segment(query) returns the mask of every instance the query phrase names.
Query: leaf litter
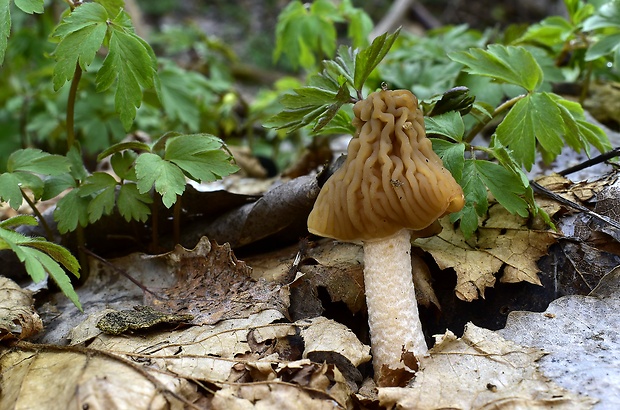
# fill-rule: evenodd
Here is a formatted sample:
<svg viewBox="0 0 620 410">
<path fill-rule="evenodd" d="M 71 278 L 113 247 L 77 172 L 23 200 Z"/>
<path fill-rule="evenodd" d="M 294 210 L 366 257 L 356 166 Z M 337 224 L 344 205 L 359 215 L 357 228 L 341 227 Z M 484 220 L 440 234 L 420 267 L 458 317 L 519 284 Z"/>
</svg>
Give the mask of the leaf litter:
<svg viewBox="0 0 620 410">
<path fill-rule="evenodd" d="M 447 331 L 422 361 L 420 371 L 408 387 L 374 389 L 364 367 L 370 358 L 366 336 L 322 315 L 333 313 L 320 293 L 323 288 L 332 301 L 355 315 L 364 312 L 359 246 L 325 240 L 247 259 L 248 265 L 236 259 L 230 248 L 203 239 L 193 251 L 178 247 L 171 253 L 155 256 L 134 254 L 111 261 L 115 268 L 93 261 L 89 280 L 78 290 L 88 319 L 53 299 L 40 309 L 48 330 L 36 345 L 20 341 L 0 348 L 1 385 L 4 403 L 33 406 L 29 398 L 37 397 L 40 408 L 65 408 L 69 405 L 115 407 L 184 408 L 352 408 L 367 407 L 436 408 L 444 405 L 458 408 L 519 407 L 590 408 L 597 399 L 599 408 L 614 408 L 614 397 L 601 396 L 598 379 L 609 380 L 611 387 L 618 376 L 618 363 L 608 361 L 597 369 L 607 373 L 587 374 L 587 362 L 564 356 L 569 349 L 550 349 L 557 343 L 533 338 L 542 334 L 558 337 L 569 333 L 572 346 L 583 342 L 584 329 L 598 329 L 594 321 L 600 311 L 591 309 L 599 302 L 608 307 L 599 313 L 610 322 L 601 321 L 601 331 L 589 334 L 589 354 L 597 354 L 602 361 L 618 349 L 617 334 L 601 332 L 617 321 L 617 306 L 604 301 L 617 293 L 608 291 L 588 296 L 569 296 L 553 303 L 545 313 L 512 314 L 507 329 L 498 333 L 469 324 L 461 339 Z M 535 263 L 557 236 L 546 231 L 534 231 L 533 236 L 523 235 L 525 221 L 511 217 L 492 206 L 479 236 L 472 241 L 456 237 L 445 225 L 442 242 L 455 241 L 455 248 L 427 249 L 440 267 L 449 254 L 464 248 L 463 259 L 451 267 L 464 279 L 457 283 L 469 283 L 471 299 L 481 297 L 498 275 L 501 280 L 526 280 L 535 284 L 539 270 Z M 95 325 L 109 309 L 122 310 L 145 304 L 169 314 L 197 314 L 197 320 L 189 327 L 135 330 L 118 336 L 103 334 Z M 535 332 L 533 323 L 554 320 L 562 313 L 568 320 L 574 318 L 573 305 L 591 313 L 571 332 L 546 326 Z M 564 368 L 574 366 L 574 384 L 567 384 L 560 374 L 547 366 L 564 359 Z M 117 273 L 118 268 L 125 270 L 150 291 L 144 292 Z M 474 262 L 484 266 L 485 254 L 493 268 L 475 277 Z M 604 227 L 585 223 L 591 233 L 579 246 L 601 233 Z M 310 312 L 295 311 L 294 304 L 315 303 L 316 309 Z M 590 202 L 601 189 L 582 187 L 580 193 L 591 191 Z M 605 275 L 606 281 L 618 283 L 616 276 Z M 510 333 L 515 327 L 513 317 L 519 317 L 518 330 Z M 558 213 L 566 213 L 565 206 L 556 207 Z M 245 301 L 235 309 L 234 299 Z M 235 313 L 227 316 L 223 304 Z M 61 371 L 68 377 L 51 377 Z M 63 327 L 54 323 L 68 321 Z"/>
</svg>

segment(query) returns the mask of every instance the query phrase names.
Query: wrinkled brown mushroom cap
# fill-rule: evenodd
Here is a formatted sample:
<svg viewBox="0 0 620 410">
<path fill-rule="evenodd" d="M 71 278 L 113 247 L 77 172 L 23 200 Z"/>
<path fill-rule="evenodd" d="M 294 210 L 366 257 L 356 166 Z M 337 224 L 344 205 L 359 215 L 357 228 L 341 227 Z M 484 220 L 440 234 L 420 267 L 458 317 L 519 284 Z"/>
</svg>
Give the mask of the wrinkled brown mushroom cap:
<svg viewBox="0 0 620 410">
<path fill-rule="evenodd" d="M 435 233 L 434 224 L 438 218 L 448 213 L 459 211 L 464 206 L 463 191 L 432 148 L 432 143 L 426 136 L 422 114 L 418 107 L 417 98 L 407 90 L 383 90 L 371 94 L 364 100 L 358 102 L 354 105 L 356 136 L 349 144 L 347 158 L 343 166 L 334 173 L 323 186 L 308 220 L 308 231 L 318 235 L 347 241 L 381 239 L 390 236 L 404 228 L 412 230 L 414 236 L 426 236 Z"/>
</svg>

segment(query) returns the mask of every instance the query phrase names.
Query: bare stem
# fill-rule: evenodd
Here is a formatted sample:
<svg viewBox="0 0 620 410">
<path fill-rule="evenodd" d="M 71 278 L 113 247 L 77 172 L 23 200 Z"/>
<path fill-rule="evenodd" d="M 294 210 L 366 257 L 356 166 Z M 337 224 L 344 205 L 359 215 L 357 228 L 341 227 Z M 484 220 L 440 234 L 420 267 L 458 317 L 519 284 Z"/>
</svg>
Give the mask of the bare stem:
<svg viewBox="0 0 620 410">
<path fill-rule="evenodd" d="M 67 105 L 66 121 L 67 133 L 67 151 L 69 151 L 73 146 L 75 142 L 74 119 L 75 115 L 75 102 L 77 97 L 77 93 L 78 85 L 82 75 L 82 70 L 79 65 L 79 63 L 76 63 L 76 68 L 72 80 L 69 93 Z"/>
<path fill-rule="evenodd" d="M 46 233 L 46 240 L 52 241 L 54 236 L 53 232 L 34 203 L 30 198 L 24 191 L 24 190 L 20 188 L 22 195 L 24 199 L 28 204 L 37 218 L 38 218 Z"/>
</svg>

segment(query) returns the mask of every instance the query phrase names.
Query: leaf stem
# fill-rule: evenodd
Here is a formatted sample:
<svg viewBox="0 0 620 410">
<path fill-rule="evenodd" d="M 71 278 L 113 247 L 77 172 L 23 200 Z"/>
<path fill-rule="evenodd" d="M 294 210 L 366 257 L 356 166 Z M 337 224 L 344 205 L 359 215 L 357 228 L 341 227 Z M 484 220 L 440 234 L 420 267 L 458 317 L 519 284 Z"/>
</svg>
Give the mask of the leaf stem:
<svg viewBox="0 0 620 410">
<path fill-rule="evenodd" d="M 79 63 L 76 63 L 76 68 L 72 80 L 71 84 L 68 98 L 66 118 L 67 136 L 67 151 L 69 151 L 73 146 L 75 142 L 74 119 L 75 113 L 75 102 L 77 97 L 77 93 L 78 85 L 82 75 L 82 70 L 79 65 Z"/>
<path fill-rule="evenodd" d="M 468 143 L 472 141 L 475 137 L 477 135 L 490 123 L 490 121 L 494 119 L 503 113 L 508 110 L 513 106 L 520 100 L 526 97 L 529 94 L 521 94 L 506 101 L 497 107 L 492 114 L 491 117 L 484 121 L 479 122 L 476 126 L 471 129 L 464 139 L 464 141 Z"/>
<path fill-rule="evenodd" d="M 177 195 L 177 199 L 173 206 L 173 239 L 175 244 L 180 244 L 180 238 L 181 212 L 182 208 L 181 203 L 182 196 Z"/>
<path fill-rule="evenodd" d="M 20 190 L 24 199 L 28 204 L 37 218 L 38 218 L 46 233 L 46 239 L 51 242 L 54 236 L 53 232 L 40 212 L 33 201 L 30 198 L 22 188 Z"/>
</svg>

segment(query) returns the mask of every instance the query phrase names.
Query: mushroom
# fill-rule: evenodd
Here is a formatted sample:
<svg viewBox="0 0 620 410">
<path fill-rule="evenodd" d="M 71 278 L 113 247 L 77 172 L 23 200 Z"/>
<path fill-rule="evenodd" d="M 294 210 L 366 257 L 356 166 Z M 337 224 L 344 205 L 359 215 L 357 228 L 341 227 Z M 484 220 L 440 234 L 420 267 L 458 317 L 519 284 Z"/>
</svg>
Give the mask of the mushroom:
<svg viewBox="0 0 620 410">
<path fill-rule="evenodd" d="M 417 98 L 408 90 L 381 90 L 356 103 L 354 107 L 356 134 L 349 144 L 346 161 L 325 183 L 308 218 L 308 230 L 314 234 L 343 241 L 362 241 L 364 253 L 364 277 L 375 379 L 379 385 L 390 385 L 396 372 L 404 370 L 412 374 L 417 368 L 417 361 L 428 351 L 419 316 L 412 276 L 411 253 L 411 238 L 430 236 L 441 230 L 437 219 L 449 213 L 459 211 L 464 205 L 463 191 L 432 148 L 432 143 L 426 136 L 422 112 L 418 107 Z M 409 360 L 411 353 L 415 357 L 414 361 Z"/>
</svg>

